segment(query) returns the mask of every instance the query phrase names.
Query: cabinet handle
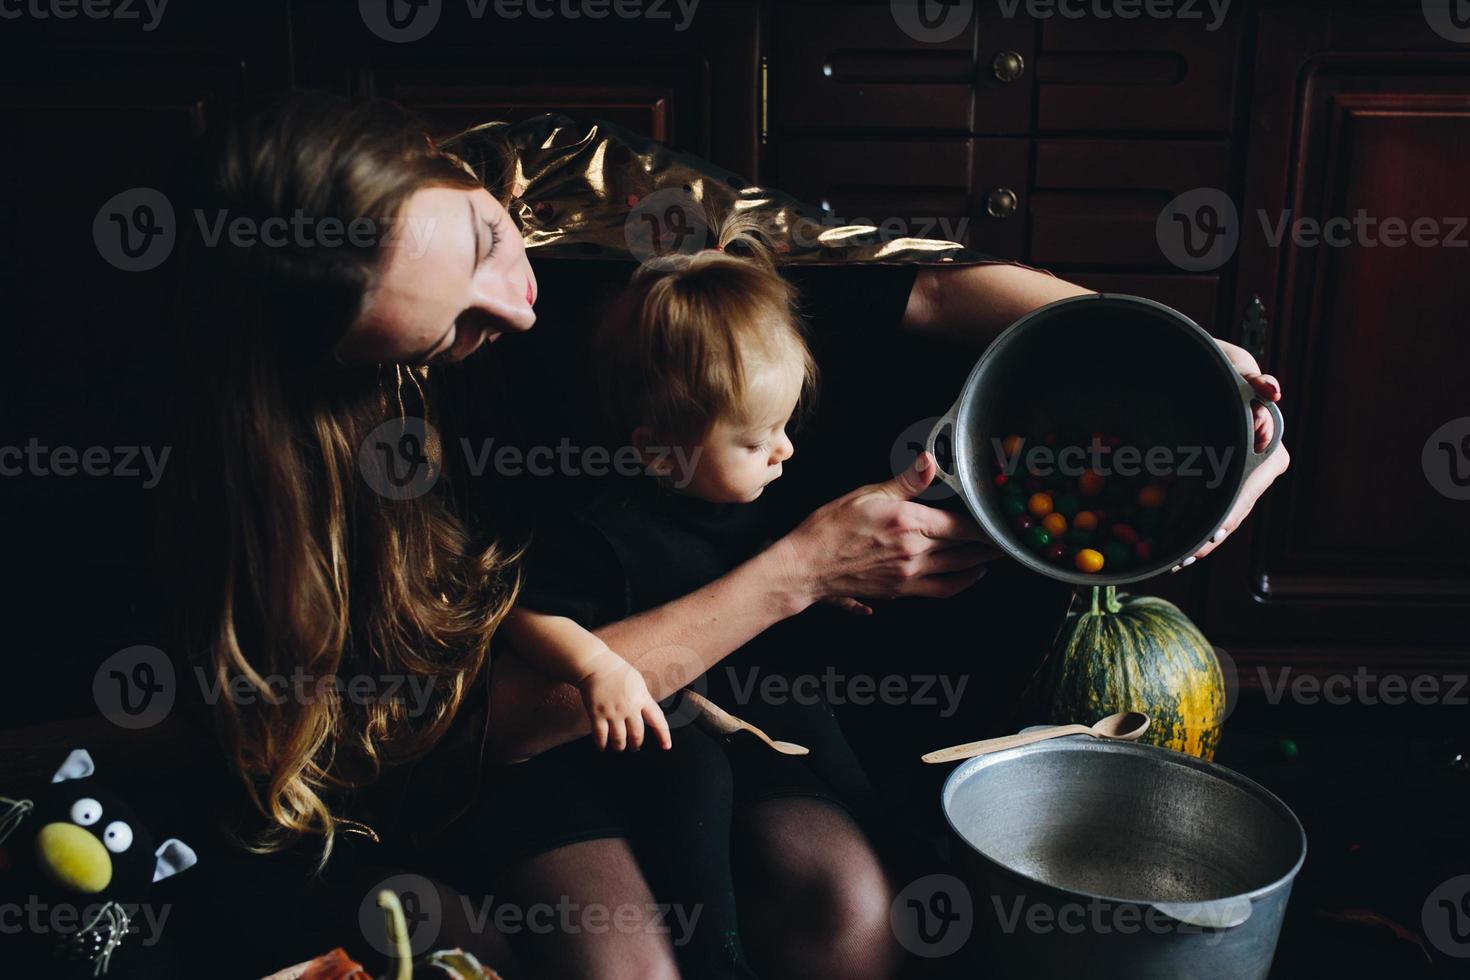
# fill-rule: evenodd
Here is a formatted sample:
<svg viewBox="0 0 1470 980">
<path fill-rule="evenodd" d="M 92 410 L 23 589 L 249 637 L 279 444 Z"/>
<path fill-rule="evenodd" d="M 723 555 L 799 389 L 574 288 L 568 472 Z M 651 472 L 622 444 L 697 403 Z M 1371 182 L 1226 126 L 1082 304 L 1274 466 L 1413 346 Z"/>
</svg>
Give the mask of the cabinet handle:
<svg viewBox="0 0 1470 980">
<path fill-rule="evenodd" d="M 992 70 L 995 78 L 1003 83 L 1009 83 L 1015 81 L 1023 75 L 1025 68 L 1025 62 L 1021 54 L 1013 50 L 1006 50 L 997 55 L 992 64 Z"/>
<path fill-rule="evenodd" d="M 1018 205 L 1018 198 L 1015 192 L 1008 188 L 1001 187 L 991 191 L 987 199 L 986 209 L 990 216 L 1001 219 L 1007 218 L 1014 214 Z"/>
<path fill-rule="evenodd" d="M 1251 300 L 1247 303 L 1240 329 L 1240 344 L 1259 360 L 1264 359 L 1267 330 L 1269 323 L 1265 315 L 1265 306 L 1259 295 L 1253 295 Z"/>
</svg>

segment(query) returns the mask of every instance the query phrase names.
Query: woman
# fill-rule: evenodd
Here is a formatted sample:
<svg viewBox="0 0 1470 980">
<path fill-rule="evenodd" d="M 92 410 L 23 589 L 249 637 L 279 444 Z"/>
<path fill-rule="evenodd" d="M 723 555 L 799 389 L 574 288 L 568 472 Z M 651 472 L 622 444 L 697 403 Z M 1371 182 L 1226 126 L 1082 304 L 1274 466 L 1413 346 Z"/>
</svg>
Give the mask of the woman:
<svg viewBox="0 0 1470 980">
<path fill-rule="evenodd" d="M 309 95 L 288 100 L 230 130 L 216 156 L 200 206 L 232 218 L 298 220 L 284 245 L 228 237 L 194 242 L 184 262 L 182 312 L 193 396 L 178 555 L 189 586 L 189 636 L 216 682 L 244 685 L 261 696 L 223 699 L 210 711 L 232 775 L 256 819 L 236 831 L 248 848 L 267 853 L 305 852 L 348 889 L 397 859 L 418 871 L 413 851 L 392 848 L 411 828 L 473 834 L 464 821 L 423 819 L 423 774 L 464 773 L 484 748 L 503 762 L 528 758 L 588 733 L 575 690 L 533 675 L 505 657 L 487 672 L 489 641 L 515 597 L 515 554 L 495 536 L 503 516 L 478 507 L 429 433 L 421 455 L 446 467 L 429 491 L 392 501 L 363 480 L 358 451 L 383 425 L 416 415 L 451 433 L 459 420 L 454 364 L 503 334 L 532 327 L 538 284 L 506 209 L 479 179 L 433 146 L 400 109 Z M 975 582 L 995 555 L 971 521 L 912 501 L 934 478 L 933 460 L 923 456 L 908 473 L 833 500 L 768 549 L 703 590 L 598 631 L 666 696 L 764 630 L 829 596 L 952 596 Z M 741 822 L 753 899 L 747 941 L 771 976 L 879 977 L 890 971 L 889 890 L 871 847 L 847 815 L 809 800 L 776 798 Z M 538 973 L 559 978 L 675 976 L 669 938 L 651 921 L 655 902 L 626 840 L 600 836 L 530 856 L 494 881 L 476 880 L 475 869 L 439 861 L 465 899 L 489 894 L 520 909 L 562 905 L 643 910 L 629 928 L 523 930 L 519 952 Z M 981 343 L 1027 309 L 1083 290 L 1024 268 L 990 266 L 920 272 L 902 317 L 905 329 Z M 273 677 L 401 677 L 425 682 L 426 699 L 273 696 Z M 457 941 L 500 966 L 506 952 L 455 891 L 441 884 L 439 945 Z M 1227 526 L 1233 528 L 1286 462 L 1284 450 L 1259 470 Z M 1269 398 L 1280 392 L 1240 351 L 1226 350 Z M 326 218 L 361 232 L 328 243 Z M 364 857 L 332 852 L 359 851 L 364 835 L 384 840 Z"/>
</svg>

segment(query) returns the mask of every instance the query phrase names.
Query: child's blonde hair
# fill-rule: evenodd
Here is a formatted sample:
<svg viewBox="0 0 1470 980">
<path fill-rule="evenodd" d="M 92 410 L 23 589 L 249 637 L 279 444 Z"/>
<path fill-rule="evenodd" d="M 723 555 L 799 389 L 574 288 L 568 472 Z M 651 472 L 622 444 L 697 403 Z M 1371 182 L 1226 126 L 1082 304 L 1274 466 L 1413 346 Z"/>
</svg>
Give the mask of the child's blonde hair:
<svg viewBox="0 0 1470 980">
<path fill-rule="evenodd" d="M 802 381 L 798 415 L 809 409 L 817 386 L 817 368 L 806 338 L 795 288 L 778 273 L 757 216 L 743 211 L 719 224 L 716 246 L 693 254 L 668 254 L 643 263 L 611 306 L 594 334 L 592 351 L 602 405 L 621 439 L 640 426 L 647 426 L 662 437 L 687 442 L 698 441 L 717 418 L 743 416 L 751 368 L 772 364 L 800 366 Z"/>
</svg>

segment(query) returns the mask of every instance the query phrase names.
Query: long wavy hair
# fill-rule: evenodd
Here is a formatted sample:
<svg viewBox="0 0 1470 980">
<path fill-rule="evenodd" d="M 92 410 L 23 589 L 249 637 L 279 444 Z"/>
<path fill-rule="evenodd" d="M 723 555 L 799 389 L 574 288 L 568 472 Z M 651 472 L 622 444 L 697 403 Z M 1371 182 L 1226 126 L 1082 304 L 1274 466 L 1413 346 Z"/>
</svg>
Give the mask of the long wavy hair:
<svg viewBox="0 0 1470 980">
<path fill-rule="evenodd" d="M 190 584 L 184 635 L 206 651 L 207 668 L 221 691 L 247 689 L 253 697 L 222 696 L 212 714 L 227 756 L 265 825 L 241 836 L 252 851 L 277 851 L 306 837 L 319 837 L 324 867 L 338 828 L 353 825 L 333 805 L 335 795 L 370 783 L 384 767 L 421 756 L 440 739 L 485 668 L 490 638 L 515 598 L 515 553 L 474 529 L 450 469 L 428 493 L 400 500 L 379 495 L 359 468 L 359 451 L 372 431 L 391 419 L 443 419 L 446 369 L 385 365 L 352 368 L 336 362 L 331 349 L 356 320 L 387 256 L 375 242 L 326 247 L 293 240 L 279 246 L 235 244 L 227 234 L 210 243 L 200 231 L 186 244 L 180 267 L 187 420 L 178 512 L 170 515 L 176 565 Z M 431 186 L 473 189 L 483 185 L 460 161 L 438 150 L 411 114 L 387 101 L 356 104 L 321 94 L 296 94 L 229 125 L 210 155 L 197 195 L 206 228 L 222 214 L 262 222 L 268 218 L 392 222 L 414 191 Z M 334 679 L 414 679 L 428 694 L 426 711 L 417 698 L 344 698 Z M 281 687 L 282 679 L 305 678 L 309 697 Z"/>
</svg>

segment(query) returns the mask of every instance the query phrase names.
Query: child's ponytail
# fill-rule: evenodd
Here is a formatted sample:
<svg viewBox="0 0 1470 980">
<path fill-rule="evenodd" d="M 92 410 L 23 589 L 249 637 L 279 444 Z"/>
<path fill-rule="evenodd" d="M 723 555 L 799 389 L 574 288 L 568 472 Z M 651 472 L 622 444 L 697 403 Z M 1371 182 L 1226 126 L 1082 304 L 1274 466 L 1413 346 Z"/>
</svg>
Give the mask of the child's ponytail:
<svg viewBox="0 0 1470 980">
<path fill-rule="evenodd" d="M 710 222 L 716 242 L 714 250 L 741 257 L 754 259 L 774 272 L 776 267 L 774 246 L 759 211 L 749 209 L 741 211 L 732 211 L 719 221 Z"/>
</svg>

